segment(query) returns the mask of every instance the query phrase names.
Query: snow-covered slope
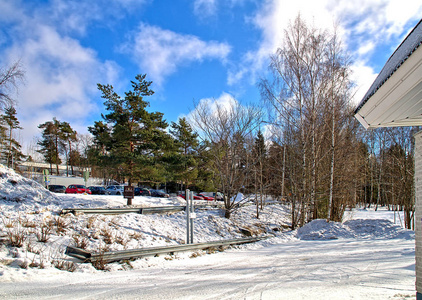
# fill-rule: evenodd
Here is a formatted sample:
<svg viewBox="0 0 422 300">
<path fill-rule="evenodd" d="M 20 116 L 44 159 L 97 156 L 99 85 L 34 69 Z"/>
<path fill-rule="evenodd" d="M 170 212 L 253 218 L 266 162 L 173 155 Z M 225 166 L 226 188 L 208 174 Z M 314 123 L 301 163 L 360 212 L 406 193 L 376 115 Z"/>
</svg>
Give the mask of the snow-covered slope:
<svg viewBox="0 0 422 300">
<path fill-rule="evenodd" d="M 64 208 L 103 207 L 125 207 L 126 200 L 120 196 L 74 195 L 53 194 L 37 183 L 27 179 L 0 165 L 0 246 L 0 298 L 97 298 L 92 292 L 97 289 L 102 298 L 183 299 L 187 298 L 228 299 L 301 299 L 305 298 L 320 299 L 386 299 L 411 299 L 414 294 L 414 235 L 412 231 L 403 229 L 394 213 L 382 208 L 378 210 L 356 209 L 346 214 L 344 223 L 315 220 L 295 231 L 288 230 L 289 220 L 289 208 L 281 204 L 265 206 L 257 220 L 255 206 L 245 206 L 235 212 L 230 220 L 225 219 L 222 209 L 198 210 L 194 228 L 194 242 L 202 242 L 243 237 L 242 228 L 256 235 L 271 233 L 274 237 L 257 243 L 239 246 L 221 253 L 206 254 L 202 251 L 145 258 L 95 267 L 89 264 L 83 264 L 63 254 L 68 244 L 96 252 L 128 249 L 184 243 L 186 234 L 186 217 L 184 212 L 160 215 L 141 215 L 132 213 L 121 215 L 71 215 L 59 216 L 58 212 Z M 184 200 L 177 197 L 169 198 L 135 197 L 133 204 L 137 207 L 168 205 L 184 205 Z M 109 273 L 96 269 L 107 268 Z M 120 282 L 117 289 L 116 280 Z"/>
<path fill-rule="evenodd" d="M 14 209 L 30 209 L 35 210 L 52 204 L 59 205 L 59 199 L 57 196 L 46 189 L 38 183 L 30 179 L 25 178 L 18 174 L 17 174 L 12 170 L 0 164 L 0 199 L 2 202 L 2 207 L 5 205 L 9 206 Z"/>
<path fill-rule="evenodd" d="M 63 253 L 68 245 L 79 247 L 94 252 L 102 252 L 186 243 L 186 216 L 184 212 L 163 214 L 143 215 L 133 213 L 117 215 L 103 215 L 67 214 L 59 217 L 59 213 L 63 208 L 124 207 L 127 200 L 120 196 L 53 194 L 34 181 L 24 178 L 10 169 L 0 166 L 1 179 L 0 184 L 0 236 L 3 235 L 4 244 L 0 249 L 0 259 L 9 263 L 0 265 L 0 273 L 5 276 L 12 270 L 18 272 L 20 268 L 32 265 L 36 268 L 57 268 L 57 261 L 65 263 L 74 261 Z M 260 220 L 254 218 L 255 207 L 248 207 L 237 211 L 230 220 L 226 219 L 222 210 L 214 208 L 197 210 L 194 228 L 194 242 L 203 242 L 244 237 L 242 230 L 246 229 L 256 235 L 275 230 L 281 230 L 286 223 L 287 217 L 284 206 L 268 206 L 260 215 Z M 133 200 L 133 207 L 141 207 L 171 205 L 185 205 L 185 200 L 179 197 L 161 198 L 136 196 Z M 96 271 L 92 266 L 85 264 L 75 264 L 78 270 Z M 13 239 L 22 240 L 20 245 L 10 245 Z M 109 266 L 118 270 L 121 265 L 117 263 Z M 30 273 L 33 268 L 29 268 L 25 272 Z"/>
</svg>

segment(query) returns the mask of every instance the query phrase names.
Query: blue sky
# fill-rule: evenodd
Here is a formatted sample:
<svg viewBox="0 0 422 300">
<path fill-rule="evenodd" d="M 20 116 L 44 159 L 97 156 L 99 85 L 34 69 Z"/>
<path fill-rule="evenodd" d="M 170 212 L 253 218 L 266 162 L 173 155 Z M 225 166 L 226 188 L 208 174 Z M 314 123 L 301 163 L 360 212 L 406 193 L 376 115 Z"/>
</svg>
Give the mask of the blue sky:
<svg viewBox="0 0 422 300">
<path fill-rule="evenodd" d="M 136 74 L 147 73 L 147 80 L 152 80 L 155 94 L 147 99 L 151 102 L 150 110 L 163 112 L 168 123 L 188 114 L 195 102 L 203 100 L 224 102 L 235 99 L 243 103 L 259 102 L 260 96 L 256 85 L 260 78 L 267 76 L 268 57 L 281 45 L 283 33 L 289 22 L 300 12 L 305 19 L 319 27 L 331 29 L 336 23 L 344 46 L 352 57 L 354 77 L 357 85 L 356 102 L 360 100 L 388 58 L 406 35 L 422 17 L 422 2 L 414 0 L 318 0 L 297 0 L 293 1 L 275 0 L 175 0 L 171 1 L 155 0 L 25 0 L 0 0 L 0 66 L 4 67 L 19 59 L 26 72 L 26 80 L 15 97 L 17 101 L 18 117 L 23 128 L 19 139 L 25 145 L 31 144 L 39 135 L 38 125 L 55 117 L 61 121 L 67 121 L 80 133 L 86 133 L 88 127 L 101 118 L 103 103 L 96 83 L 112 84 L 120 94 L 128 90 Z"/>
</svg>

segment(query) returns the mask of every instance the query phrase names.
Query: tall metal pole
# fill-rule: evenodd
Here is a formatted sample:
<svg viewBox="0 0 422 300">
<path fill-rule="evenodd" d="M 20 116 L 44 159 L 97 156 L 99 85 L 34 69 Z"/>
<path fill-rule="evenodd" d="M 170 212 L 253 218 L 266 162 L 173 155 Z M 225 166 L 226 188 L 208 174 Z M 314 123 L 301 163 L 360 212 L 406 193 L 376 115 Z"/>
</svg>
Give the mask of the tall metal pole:
<svg viewBox="0 0 422 300">
<path fill-rule="evenodd" d="M 186 244 L 190 244 L 190 205 L 189 207 L 190 190 L 188 189 L 187 188 L 185 192 L 186 208 L 187 227 L 186 234 L 187 232 L 186 240 Z"/>
</svg>

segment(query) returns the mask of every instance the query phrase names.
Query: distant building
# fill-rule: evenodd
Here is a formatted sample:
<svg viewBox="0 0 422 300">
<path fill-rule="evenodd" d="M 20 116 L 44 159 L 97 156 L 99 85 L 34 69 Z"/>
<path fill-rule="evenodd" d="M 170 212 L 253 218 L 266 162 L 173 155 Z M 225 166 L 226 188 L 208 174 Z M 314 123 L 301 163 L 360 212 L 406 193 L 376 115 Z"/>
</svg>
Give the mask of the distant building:
<svg viewBox="0 0 422 300">
<path fill-rule="evenodd" d="M 54 184 L 63 185 L 67 186 L 71 184 L 85 184 L 83 176 L 83 171 L 88 171 L 91 173 L 91 168 L 85 168 L 73 167 L 73 171 L 74 175 L 67 176 L 68 172 L 70 173 L 70 167 L 65 165 L 58 165 L 59 174 L 49 175 L 50 180 L 49 184 Z M 24 177 L 32 179 L 44 185 L 45 185 L 43 178 L 43 170 L 50 170 L 51 165 L 47 163 L 37 162 L 30 162 L 26 161 L 24 162 L 19 162 L 18 167 L 19 171 Z M 104 180 L 100 178 L 92 178 L 90 177 L 86 183 L 89 187 L 89 185 L 103 185 Z M 56 171 L 56 165 L 53 165 L 53 171 Z"/>
</svg>

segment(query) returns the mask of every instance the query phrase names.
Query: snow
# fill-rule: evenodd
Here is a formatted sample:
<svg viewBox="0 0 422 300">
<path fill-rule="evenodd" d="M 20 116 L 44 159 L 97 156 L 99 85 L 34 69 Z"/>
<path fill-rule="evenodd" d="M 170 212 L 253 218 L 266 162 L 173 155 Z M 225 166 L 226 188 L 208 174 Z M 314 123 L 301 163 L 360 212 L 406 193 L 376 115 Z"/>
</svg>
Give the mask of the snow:
<svg viewBox="0 0 422 300">
<path fill-rule="evenodd" d="M 324 220 L 318 219 L 320 220 L 314 220 L 302 227 L 298 229 L 296 237 L 303 240 L 320 240 L 344 238 L 356 238 L 379 239 L 394 239 L 398 238 L 409 239 L 414 239 L 414 233 L 408 230 L 406 230 L 386 219 L 366 219 L 348 220 L 343 223 L 335 222 L 328 223 Z"/>
<path fill-rule="evenodd" d="M 62 195 L 51 193 L 40 185 L 0 165 L 0 236 L 4 236 L 0 245 L 0 298 L 15 299 L 41 299 L 54 298 L 77 299 L 232 299 L 415 299 L 415 284 L 414 233 L 401 227 L 402 216 L 386 209 L 355 209 L 346 212 L 343 223 L 315 220 L 294 231 L 288 230 L 289 220 L 288 207 L 281 204 L 267 205 L 256 219 L 256 206 L 245 206 L 236 211 L 230 220 L 225 219 L 221 209 L 212 208 L 197 210 L 194 228 L 194 242 L 202 242 L 243 237 L 240 229 L 246 229 L 255 235 L 270 234 L 271 238 L 256 243 L 229 248 L 222 252 L 208 253 L 204 251 L 185 252 L 107 264 L 107 271 L 95 269 L 91 264 L 83 264 L 64 254 L 66 246 L 84 242 L 88 251 L 98 252 L 177 244 L 184 243 L 186 232 L 186 217 L 184 212 L 148 215 L 133 214 L 103 215 L 68 214 L 62 217 L 57 214 L 64 208 L 125 207 L 126 200 L 122 196 Z M 137 197 L 133 201 L 133 207 L 184 205 L 184 199 L 177 197 L 163 198 Z M 10 246 L 10 236 L 20 236 L 24 237 L 22 248 Z M 47 242 L 40 242 L 43 231 L 49 230 Z M 61 265 L 68 269 L 74 268 L 73 272 L 57 269 Z"/>
</svg>

